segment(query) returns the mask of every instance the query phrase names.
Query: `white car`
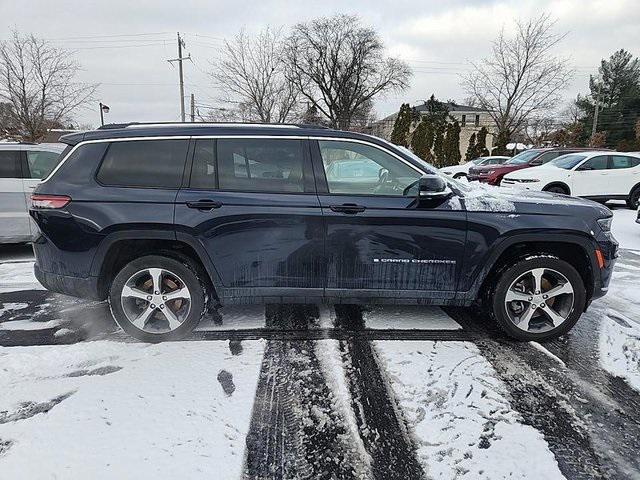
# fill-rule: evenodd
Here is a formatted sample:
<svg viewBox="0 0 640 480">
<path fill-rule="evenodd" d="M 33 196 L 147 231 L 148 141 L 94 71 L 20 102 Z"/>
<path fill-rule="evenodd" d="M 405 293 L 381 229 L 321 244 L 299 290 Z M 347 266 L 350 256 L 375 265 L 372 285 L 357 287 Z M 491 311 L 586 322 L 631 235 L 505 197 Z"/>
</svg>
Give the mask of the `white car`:
<svg viewBox="0 0 640 480">
<path fill-rule="evenodd" d="M 468 176 L 470 166 L 474 166 L 502 164 L 511 157 L 505 156 L 488 156 L 486 157 L 482 157 L 471 160 L 462 165 L 449 166 L 441 168 L 440 171 L 455 178 L 465 177 Z"/>
<path fill-rule="evenodd" d="M 65 148 L 65 144 L 35 144 L 2 142 L 0 146 L 0 219 L 0 243 L 14 243 L 29 242 L 37 229 L 28 212 L 31 193 L 35 187 L 59 162 L 61 153 Z"/>
<path fill-rule="evenodd" d="M 634 209 L 638 208 L 640 196 L 640 155 L 635 153 L 602 151 L 589 151 L 563 155 L 542 166 L 515 171 L 506 175 L 501 182 L 501 186 L 510 187 L 516 187 L 532 190 L 553 192 L 587 198 L 603 202 L 609 200 L 625 200 L 630 208 Z"/>
</svg>

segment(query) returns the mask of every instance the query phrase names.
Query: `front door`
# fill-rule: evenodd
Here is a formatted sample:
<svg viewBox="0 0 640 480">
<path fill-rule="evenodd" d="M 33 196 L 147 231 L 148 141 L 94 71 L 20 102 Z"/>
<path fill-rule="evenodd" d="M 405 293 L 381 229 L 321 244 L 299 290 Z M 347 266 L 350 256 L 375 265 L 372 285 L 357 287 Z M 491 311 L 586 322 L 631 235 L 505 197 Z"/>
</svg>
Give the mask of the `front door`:
<svg viewBox="0 0 640 480">
<path fill-rule="evenodd" d="M 607 194 L 607 185 L 609 172 L 608 167 L 608 155 L 600 155 L 591 158 L 582 163 L 571 175 L 571 193 L 575 196 L 594 196 Z"/>
<path fill-rule="evenodd" d="M 394 301 L 404 298 L 421 299 L 427 303 L 430 298 L 453 298 L 460 272 L 465 242 L 466 215 L 455 198 L 426 207 L 417 207 L 415 183 L 424 173 L 384 148 L 361 142 L 336 140 L 319 140 L 312 143 L 312 150 L 320 200 L 326 228 L 327 292 L 328 297 L 372 297 Z"/>
<path fill-rule="evenodd" d="M 249 138 L 194 139 L 192 167 L 188 186 L 180 191 L 177 198 L 175 216 L 178 235 L 184 234 L 196 238 L 209 255 L 218 277 L 218 293 L 228 301 L 242 301 L 242 299 L 271 296 L 287 297 L 301 294 L 321 298 L 326 269 L 322 261 L 324 239 L 321 209 L 316 195 L 307 140 L 297 139 Z"/>
</svg>

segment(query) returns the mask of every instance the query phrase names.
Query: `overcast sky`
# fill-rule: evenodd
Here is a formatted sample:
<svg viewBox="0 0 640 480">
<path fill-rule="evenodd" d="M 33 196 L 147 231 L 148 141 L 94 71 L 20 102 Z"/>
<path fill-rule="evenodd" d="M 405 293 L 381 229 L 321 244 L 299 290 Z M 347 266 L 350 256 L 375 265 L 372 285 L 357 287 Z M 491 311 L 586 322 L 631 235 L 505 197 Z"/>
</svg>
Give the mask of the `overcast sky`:
<svg viewBox="0 0 640 480">
<path fill-rule="evenodd" d="M 109 122 L 142 121 L 173 121 L 179 119 L 178 71 L 165 60 L 176 57 L 176 32 L 183 34 L 194 63 L 185 63 L 185 95 L 195 94 L 197 103 L 204 105 L 219 105 L 219 96 L 206 74 L 224 38 L 230 38 L 244 26 L 250 33 L 268 26 L 287 26 L 319 16 L 341 13 L 358 14 L 365 25 L 371 26 L 379 32 L 390 54 L 406 60 L 415 69 L 410 89 L 400 94 L 378 99 L 374 108 L 380 118 L 396 110 L 401 102 L 417 103 L 434 93 L 438 98 L 462 101 L 466 96 L 460 85 L 460 75 L 470 67 L 468 63 L 489 54 L 491 43 L 503 26 L 509 31 L 516 19 L 548 12 L 557 22 L 557 32 L 568 34 L 556 53 L 567 58 L 578 71 L 565 93 L 567 101 L 580 92 L 587 92 L 589 73 L 596 73 L 600 60 L 622 47 L 640 56 L 640 0 L 433 0 L 377 2 L 370 0 L 308 2 L 300 1 L 218 1 L 118 0 L 100 1 L 0 0 L 0 37 L 7 38 L 12 27 L 48 39 L 63 47 L 75 50 L 77 59 L 82 66 L 81 80 L 100 84 L 95 106 L 75 114 L 75 120 L 82 124 L 99 125 L 98 100 L 110 106 Z"/>
</svg>

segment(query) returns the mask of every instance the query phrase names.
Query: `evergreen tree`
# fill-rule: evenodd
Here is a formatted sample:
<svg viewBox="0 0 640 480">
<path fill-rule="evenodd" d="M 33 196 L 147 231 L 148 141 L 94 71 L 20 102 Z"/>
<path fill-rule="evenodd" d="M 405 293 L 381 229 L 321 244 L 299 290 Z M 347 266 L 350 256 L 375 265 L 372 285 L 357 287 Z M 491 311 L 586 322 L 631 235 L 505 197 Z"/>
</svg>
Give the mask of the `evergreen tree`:
<svg viewBox="0 0 640 480">
<path fill-rule="evenodd" d="M 476 150 L 476 134 L 472 133 L 469 139 L 469 141 L 465 156 L 465 161 L 467 162 L 476 158 L 478 158 L 475 156 Z"/>
<path fill-rule="evenodd" d="M 596 98 L 600 97 L 597 132 L 606 132 L 606 138 L 604 146 L 612 148 L 632 148 L 636 147 L 634 127 L 635 123 L 640 119 L 640 61 L 630 53 L 624 50 L 619 50 L 608 59 L 601 61 L 598 77 L 590 76 L 590 97 L 581 97 L 575 102 L 584 115 L 581 121 L 583 125 L 582 132 L 582 141 L 589 144 L 594 118 Z M 601 143 L 603 137 L 599 136 L 594 143 Z"/>
<path fill-rule="evenodd" d="M 461 159 L 460 148 L 460 135 L 461 129 L 460 124 L 455 120 L 451 125 L 450 137 L 449 143 L 449 147 L 450 151 L 449 154 L 448 165 L 456 165 L 460 164 Z"/>
<path fill-rule="evenodd" d="M 488 134 L 486 127 L 482 127 L 477 133 L 476 138 L 475 158 L 481 157 L 489 155 L 489 151 L 486 147 L 486 138 Z"/>
<path fill-rule="evenodd" d="M 433 152 L 434 162 L 435 166 L 439 168 L 445 165 L 444 144 L 445 124 L 440 124 L 435 126 L 435 133 L 433 145 Z"/>
<path fill-rule="evenodd" d="M 398 115 L 395 120 L 393 129 L 390 139 L 392 143 L 406 147 L 408 147 L 408 138 L 410 129 L 413 119 L 413 113 L 410 105 L 405 103 L 401 105 Z"/>
<path fill-rule="evenodd" d="M 431 156 L 430 152 L 432 140 L 429 139 L 429 128 L 427 123 L 423 120 L 418 124 L 411 137 L 411 149 L 417 156 L 429 162 Z"/>
</svg>

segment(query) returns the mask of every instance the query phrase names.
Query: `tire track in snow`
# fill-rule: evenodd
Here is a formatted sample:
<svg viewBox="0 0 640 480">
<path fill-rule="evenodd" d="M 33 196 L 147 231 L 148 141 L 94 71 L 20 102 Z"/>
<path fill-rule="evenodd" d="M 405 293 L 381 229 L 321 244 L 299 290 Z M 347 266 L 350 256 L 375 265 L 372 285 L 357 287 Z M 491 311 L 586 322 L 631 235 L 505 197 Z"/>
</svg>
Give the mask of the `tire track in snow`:
<svg viewBox="0 0 640 480">
<path fill-rule="evenodd" d="M 475 342 L 483 355 L 489 361 L 509 390 L 513 406 L 523 417 L 525 423 L 533 426 L 543 434 L 556 458 L 561 471 L 568 479 L 629 479 L 640 478 L 640 461 L 636 453 L 640 450 L 640 426 L 636 411 L 637 394 L 633 393 L 626 399 L 610 394 L 619 390 L 619 385 L 612 388 L 608 382 L 602 379 L 608 375 L 599 365 L 590 363 L 589 358 L 583 355 L 572 358 L 560 349 L 562 339 L 542 344 L 564 361 L 567 369 L 530 345 L 511 341 L 505 338 L 489 320 L 481 324 L 476 317 L 481 318 L 480 314 L 469 309 L 449 308 L 446 312 L 466 329 L 486 331 L 494 338 Z M 584 378 L 589 366 L 598 372 Z"/>
<path fill-rule="evenodd" d="M 352 337 L 339 342 L 347 375 L 348 386 L 351 394 L 352 406 L 363 443 L 371 458 L 371 468 L 373 477 L 380 480 L 405 479 L 417 479 L 424 478 L 425 474 L 418 460 L 404 420 L 381 368 L 370 340 Z M 350 305 L 336 305 L 336 326 L 348 329 L 364 329 L 364 324 L 361 308 Z"/>
<path fill-rule="evenodd" d="M 266 348 L 256 394 L 252 419 L 248 436 L 245 469 L 245 479 L 305 479 L 362 478 L 365 474 L 364 464 L 352 442 L 344 420 L 335 408 L 335 404 L 315 352 L 314 341 L 269 340 Z M 318 307 L 303 305 L 267 305 L 266 310 L 267 327 L 307 329 L 318 319 Z"/>
</svg>

